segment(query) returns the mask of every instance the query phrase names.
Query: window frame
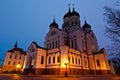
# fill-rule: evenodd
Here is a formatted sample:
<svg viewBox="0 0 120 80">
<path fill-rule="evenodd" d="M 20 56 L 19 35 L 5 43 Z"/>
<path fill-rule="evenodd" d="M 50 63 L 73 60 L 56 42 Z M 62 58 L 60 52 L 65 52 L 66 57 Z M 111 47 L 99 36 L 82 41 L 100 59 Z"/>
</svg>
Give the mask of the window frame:
<svg viewBox="0 0 120 80">
<path fill-rule="evenodd" d="M 44 64 L 44 56 L 42 56 L 41 59 L 41 64 Z"/>
</svg>

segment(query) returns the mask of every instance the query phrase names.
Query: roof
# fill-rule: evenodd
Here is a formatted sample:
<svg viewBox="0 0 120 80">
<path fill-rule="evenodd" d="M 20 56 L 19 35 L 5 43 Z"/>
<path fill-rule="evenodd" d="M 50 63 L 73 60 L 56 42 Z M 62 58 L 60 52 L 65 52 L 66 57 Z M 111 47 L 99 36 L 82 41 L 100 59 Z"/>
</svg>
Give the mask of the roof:
<svg viewBox="0 0 120 80">
<path fill-rule="evenodd" d="M 31 42 L 34 43 L 36 46 L 36 48 L 41 48 L 47 50 L 46 48 L 39 46 L 35 41 Z"/>
<path fill-rule="evenodd" d="M 94 55 L 99 54 L 104 54 L 105 48 L 100 49 L 98 52 L 93 52 Z"/>
<path fill-rule="evenodd" d="M 7 51 L 10 52 L 19 51 L 20 53 L 21 54 L 27 55 L 26 54 L 26 52 L 21 48 L 14 47 L 13 49 Z"/>
</svg>

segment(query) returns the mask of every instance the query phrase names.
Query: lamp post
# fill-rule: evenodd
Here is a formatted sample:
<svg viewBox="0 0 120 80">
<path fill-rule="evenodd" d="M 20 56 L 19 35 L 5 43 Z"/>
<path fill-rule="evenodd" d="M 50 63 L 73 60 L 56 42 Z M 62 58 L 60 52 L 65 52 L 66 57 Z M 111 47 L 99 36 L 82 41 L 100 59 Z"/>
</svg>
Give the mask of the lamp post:
<svg viewBox="0 0 120 80">
<path fill-rule="evenodd" d="M 65 77 L 68 77 L 67 68 L 68 63 L 68 59 L 66 58 L 65 57 L 64 63 L 66 67 Z"/>
</svg>

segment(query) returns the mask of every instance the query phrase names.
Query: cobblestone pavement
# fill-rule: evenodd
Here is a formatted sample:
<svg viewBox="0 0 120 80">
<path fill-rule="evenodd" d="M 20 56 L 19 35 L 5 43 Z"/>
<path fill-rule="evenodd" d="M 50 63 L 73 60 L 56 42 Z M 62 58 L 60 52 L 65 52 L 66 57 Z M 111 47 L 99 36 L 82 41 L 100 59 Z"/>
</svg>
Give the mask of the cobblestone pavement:
<svg viewBox="0 0 120 80">
<path fill-rule="evenodd" d="M 71 76 L 67 77 L 55 75 L 54 76 L 52 75 L 25 75 L 11 74 L 0 74 L 0 80 L 120 80 L 120 76 L 102 76 L 98 75 L 100 76 L 96 75 L 92 75 L 91 77 L 91 75 L 77 76 Z"/>
</svg>

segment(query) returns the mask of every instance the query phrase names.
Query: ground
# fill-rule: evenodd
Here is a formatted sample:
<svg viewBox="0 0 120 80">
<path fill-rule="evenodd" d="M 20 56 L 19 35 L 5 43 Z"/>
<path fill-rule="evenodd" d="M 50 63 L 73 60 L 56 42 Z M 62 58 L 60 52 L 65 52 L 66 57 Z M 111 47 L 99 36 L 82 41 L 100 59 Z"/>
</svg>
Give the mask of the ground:
<svg viewBox="0 0 120 80">
<path fill-rule="evenodd" d="M 65 75 L 60 76 L 56 75 L 25 75 L 11 74 L 0 74 L 0 80 L 120 80 L 120 76 L 106 75 L 102 76 L 104 75 L 94 75 L 90 76 L 92 75 L 77 76 L 71 76 L 73 75 L 66 77 L 63 76 Z"/>
</svg>

